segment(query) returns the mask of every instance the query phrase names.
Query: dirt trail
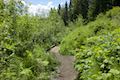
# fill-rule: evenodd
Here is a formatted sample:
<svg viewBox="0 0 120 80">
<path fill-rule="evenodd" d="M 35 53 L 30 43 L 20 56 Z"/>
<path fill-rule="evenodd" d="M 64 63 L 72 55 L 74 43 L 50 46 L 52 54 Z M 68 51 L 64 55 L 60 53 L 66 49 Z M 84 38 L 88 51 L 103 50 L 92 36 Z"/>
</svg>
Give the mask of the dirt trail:
<svg viewBox="0 0 120 80">
<path fill-rule="evenodd" d="M 59 76 L 55 79 L 53 80 L 74 80 L 76 78 L 77 74 L 76 70 L 75 72 L 73 61 L 74 63 L 74 57 L 72 56 L 64 56 L 59 53 L 59 47 L 57 46 L 53 48 L 49 51 L 54 54 L 56 58 L 60 63 L 60 65 L 58 69 L 59 69 Z"/>
</svg>

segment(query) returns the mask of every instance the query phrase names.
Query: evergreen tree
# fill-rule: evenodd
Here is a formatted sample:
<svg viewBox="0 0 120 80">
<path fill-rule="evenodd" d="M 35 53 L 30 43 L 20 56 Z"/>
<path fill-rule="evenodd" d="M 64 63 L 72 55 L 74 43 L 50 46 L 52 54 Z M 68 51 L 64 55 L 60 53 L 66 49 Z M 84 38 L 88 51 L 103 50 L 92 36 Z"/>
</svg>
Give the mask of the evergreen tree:
<svg viewBox="0 0 120 80">
<path fill-rule="evenodd" d="M 111 6 L 112 0 L 89 0 L 89 10 L 88 14 L 89 20 L 94 20 L 97 15 L 102 12 L 106 12 L 106 10 L 108 10 L 112 8 L 112 4 Z"/>
<path fill-rule="evenodd" d="M 81 1 L 80 5 L 81 3 L 80 7 L 81 5 L 80 10 L 80 14 L 84 17 L 82 18 L 87 19 L 88 7 L 88 0 L 81 0 Z"/>
<path fill-rule="evenodd" d="M 82 15 L 85 20 L 87 18 L 88 8 L 88 0 L 75 0 L 73 1 L 74 7 L 74 19 L 76 19 L 78 15 Z"/>
<path fill-rule="evenodd" d="M 108 10 L 112 8 L 112 4 L 111 6 L 112 0 L 98 0 L 99 2 L 98 1 L 99 5 L 99 12 L 106 12 L 106 10 Z"/>
<path fill-rule="evenodd" d="M 73 17 L 75 20 L 80 13 L 81 4 L 80 6 L 80 4 L 81 0 L 73 0 L 73 15 L 74 13 Z"/>
<path fill-rule="evenodd" d="M 95 1 L 97 0 L 90 0 L 89 3 L 89 7 L 88 16 L 89 20 L 93 20 L 96 15 L 97 15 L 99 10 L 98 11 L 98 6 L 99 4 Z"/>
<path fill-rule="evenodd" d="M 73 7 L 72 0 L 70 0 L 69 7 L 69 17 L 70 21 L 73 21 Z"/>
<path fill-rule="evenodd" d="M 69 7 L 69 18 L 71 22 L 72 20 L 72 0 L 70 0 Z"/>
<path fill-rule="evenodd" d="M 69 21 L 68 14 L 68 6 L 67 1 L 65 4 L 65 8 L 63 13 L 63 17 L 62 17 L 65 25 L 67 26 L 68 24 L 68 19 Z"/>
<path fill-rule="evenodd" d="M 60 16 L 61 12 L 61 5 L 59 3 L 58 8 L 58 13 Z"/>
</svg>

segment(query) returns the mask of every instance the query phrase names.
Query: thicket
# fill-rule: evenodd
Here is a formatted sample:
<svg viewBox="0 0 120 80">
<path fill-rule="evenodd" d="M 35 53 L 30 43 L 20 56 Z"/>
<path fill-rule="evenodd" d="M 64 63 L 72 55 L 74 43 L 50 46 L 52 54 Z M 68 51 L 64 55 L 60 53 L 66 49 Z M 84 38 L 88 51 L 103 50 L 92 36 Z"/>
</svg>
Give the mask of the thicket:
<svg viewBox="0 0 120 80">
<path fill-rule="evenodd" d="M 120 6 L 120 1 L 116 0 L 70 0 L 69 4 L 67 1 L 65 4 L 66 5 L 60 5 L 59 3 L 58 8 L 58 14 L 62 17 L 62 21 L 63 20 L 65 25 L 67 26 L 69 23 L 70 22 L 75 22 L 80 15 L 82 16 L 85 21 L 84 23 L 87 23 L 91 21 L 94 21 L 99 13 L 107 13 L 105 12 L 111 9 L 116 6 Z"/>
<path fill-rule="evenodd" d="M 76 59 L 75 68 L 81 73 L 77 76 L 79 76 L 78 80 L 87 80 L 91 79 L 96 80 L 119 80 L 120 78 L 120 66 L 119 68 L 120 64 L 120 29 L 118 28 L 111 32 L 107 32 L 104 34 L 96 36 L 91 37 L 86 39 L 86 41 L 85 45 L 81 46 L 78 51 L 76 55 L 75 54 Z"/>
<path fill-rule="evenodd" d="M 74 54 L 74 51 L 78 49 L 77 48 L 79 49 L 80 46 L 85 44 L 86 40 L 86 38 L 91 37 L 97 35 L 101 35 L 105 32 L 109 32 L 117 28 L 119 28 L 120 24 L 119 22 L 120 18 L 119 15 L 120 17 L 119 11 L 120 13 L 120 9 L 119 7 L 115 7 L 117 8 L 114 8 L 106 13 L 105 15 L 101 13 L 96 19 L 96 20 L 91 22 L 86 25 L 74 25 L 76 28 L 76 26 L 78 27 L 65 37 L 64 38 L 61 42 L 60 48 L 60 52 L 63 54 Z M 82 21 L 82 19 L 78 19 L 81 20 L 78 22 L 81 23 L 80 21 Z"/>
<path fill-rule="evenodd" d="M 43 18 L 39 16 L 33 16 L 28 14 L 27 10 L 27 6 L 24 6 L 21 0 L 7 0 L 9 1 L 0 0 L 0 80 L 49 80 L 50 78 L 53 74 L 57 63 L 56 60 L 46 51 L 54 45 L 59 44 L 59 43 L 64 35 L 65 33 L 66 28 L 64 26 L 63 22 L 57 13 L 56 9 L 51 11 L 49 16 L 45 18 Z"/>
<path fill-rule="evenodd" d="M 66 2 L 65 8 L 59 5 L 58 11 L 54 9 L 51 9 L 49 16 L 44 18 L 37 15 L 35 16 L 28 14 L 27 10 L 27 6 L 24 6 L 21 0 L 0 0 L 0 79 L 3 80 L 49 80 L 54 73 L 55 69 L 57 63 L 53 56 L 48 52 L 50 48 L 59 44 L 60 44 L 60 53 L 65 54 L 70 54 L 74 55 L 76 59 L 75 63 L 75 67 L 81 75 L 78 75 L 78 80 L 115 80 L 120 80 L 120 67 L 119 69 L 120 63 L 120 28 L 119 30 L 120 24 L 120 7 L 115 7 L 112 9 L 110 9 L 114 6 L 119 6 L 119 1 L 115 0 L 105 0 L 107 1 L 101 0 L 100 2 L 97 0 L 90 0 L 93 2 L 90 3 L 89 0 L 74 0 L 74 1 L 71 0 L 69 6 Z M 86 24 L 87 20 L 89 20 L 92 22 Z M 105 13 L 98 14 L 103 11 Z M 96 4 L 101 3 L 98 5 Z M 92 21 L 91 20 L 96 20 Z M 111 6 L 112 3 L 112 7 Z"/>
<path fill-rule="evenodd" d="M 120 63 L 120 45 L 119 41 L 120 37 L 120 28 L 119 30 L 120 25 L 119 20 L 120 22 L 120 7 L 114 7 L 114 8 L 110 10 L 104 14 L 102 13 L 97 16 L 96 20 L 91 22 L 86 25 L 81 25 L 83 26 L 77 25 L 80 27 L 78 27 L 66 36 L 62 41 L 60 47 L 60 52 L 65 55 L 74 55 L 76 60 L 75 61 L 75 68 L 79 71 L 78 80 L 119 80 L 120 78 L 120 67 L 119 69 Z"/>
</svg>

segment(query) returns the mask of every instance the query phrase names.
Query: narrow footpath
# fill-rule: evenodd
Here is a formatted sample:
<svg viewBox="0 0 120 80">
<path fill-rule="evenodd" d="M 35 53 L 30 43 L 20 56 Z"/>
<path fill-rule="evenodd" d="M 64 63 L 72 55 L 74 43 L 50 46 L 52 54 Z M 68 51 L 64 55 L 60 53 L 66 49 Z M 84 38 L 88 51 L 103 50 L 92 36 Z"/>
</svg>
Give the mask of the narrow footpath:
<svg viewBox="0 0 120 80">
<path fill-rule="evenodd" d="M 56 58 L 60 63 L 60 65 L 58 69 L 59 72 L 57 78 L 53 80 L 73 80 L 77 77 L 77 73 L 74 68 L 74 63 L 73 65 L 74 61 L 74 57 L 72 56 L 65 56 L 60 54 L 59 51 L 59 47 L 57 46 L 53 48 L 49 51 L 52 53 L 53 53 Z"/>
</svg>

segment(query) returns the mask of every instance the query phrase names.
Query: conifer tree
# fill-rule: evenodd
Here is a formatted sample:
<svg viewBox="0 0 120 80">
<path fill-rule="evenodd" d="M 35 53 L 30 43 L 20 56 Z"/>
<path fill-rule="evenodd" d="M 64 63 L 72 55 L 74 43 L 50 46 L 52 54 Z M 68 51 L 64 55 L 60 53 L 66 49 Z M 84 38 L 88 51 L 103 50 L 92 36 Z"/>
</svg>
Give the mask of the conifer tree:
<svg viewBox="0 0 120 80">
<path fill-rule="evenodd" d="M 68 24 L 68 19 L 69 21 L 68 14 L 68 5 L 66 1 L 64 10 L 63 15 L 63 20 L 65 25 L 67 26 Z"/>
<path fill-rule="evenodd" d="M 74 19 L 76 19 L 78 15 L 82 15 L 85 20 L 87 18 L 88 8 L 88 0 L 75 0 L 73 1 L 74 11 Z"/>
<path fill-rule="evenodd" d="M 73 14 L 74 16 L 73 11 L 73 5 L 72 0 L 70 0 L 69 7 L 69 17 L 70 21 L 73 21 Z"/>
<path fill-rule="evenodd" d="M 87 19 L 88 7 L 88 0 L 81 0 L 80 7 L 81 5 L 80 10 L 80 14 L 84 17 L 82 18 Z"/>
<path fill-rule="evenodd" d="M 73 15 L 74 13 L 73 17 L 75 20 L 80 13 L 81 4 L 80 6 L 80 4 L 81 0 L 73 0 Z"/>
<path fill-rule="evenodd" d="M 60 16 L 61 12 L 61 5 L 59 3 L 58 8 L 58 13 Z"/>
<path fill-rule="evenodd" d="M 102 12 L 106 12 L 108 10 L 112 8 L 111 3 L 113 1 L 109 0 L 89 0 L 89 10 L 88 14 L 89 20 L 94 20 L 97 15 Z"/>
</svg>

